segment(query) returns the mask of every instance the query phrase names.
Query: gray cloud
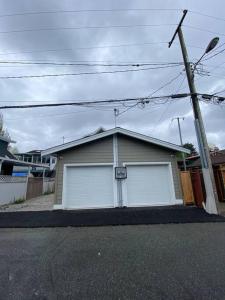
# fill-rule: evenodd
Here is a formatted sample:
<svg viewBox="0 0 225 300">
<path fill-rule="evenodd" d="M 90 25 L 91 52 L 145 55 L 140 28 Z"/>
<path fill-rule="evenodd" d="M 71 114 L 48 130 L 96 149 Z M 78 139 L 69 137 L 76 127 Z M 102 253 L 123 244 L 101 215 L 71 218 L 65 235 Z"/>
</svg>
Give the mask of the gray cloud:
<svg viewBox="0 0 225 300">
<path fill-rule="evenodd" d="M 182 61 L 181 53 L 177 39 L 169 50 L 166 44 L 146 45 L 131 47 L 117 47 L 75 50 L 77 48 L 98 46 L 169 41 L 176 26 L 163 26 L 161 27 L 151 27 L 119 29 L 64 30 L 5 34 L 0 34 L 1 53 L 12 52 L 18 52 L 18 54 L 0 55 L 1 60 L 11 59 L 65 61 L 76 60 L 130 62 Z M 72 77 L 15 80 L 0 80 L 0 93 L 2 101 L 18 101 L 13 103 L 22 103 L 26 100 L 59 101 L 63 100 L 96 99 L 143 96 L 151 93 L 182 71 L 182 67 L 172 69 L 144 71 L 120 74 L 91 75 Z M 17 141 L 18 148 L 23 151 L 38 148 L 42 149 L 62 142 L 62 136 L 66 136 L 66 141 L 82 136 L 100 126 L 110 128 L 114 126 L 113 107 L 110 111 L 102 110 L 61 107 L 62 108 L 51 108 L 4 111 L 5 123 L 13 139 Z M 16 30 L 31 28 L 41 28 L 133 24 L 159 24 L 178 23 L 182 12 L 174 11 L 141 11 L 55 14 L 0 18 L 1 31 Z M 184 141 L 196 142 L 191 106 L 189 99 L 183 99 L 173 103 L 154 107 L 146 105 L 145 109 L 138 108 L 132 109 L 121 115 L 117 121 L 118 125 L 179 144 L 177 127 L 175 121 L 171 123 L 172 118 L 178 116 L 185 116 L 185 120 L 182 124 L 183 137 Z M 150 7 L 149 1 L 143 0 L 138 2 L 134 1 L 92 1 L 88 0 L 83 3 L 79 1 L 28 1 L 23 0 L 16 2 L 0 1 L 1 14 L 17 12 L 86 9 Z M 217 106 L 202 104 L 202 111 L 209 142 L 225 148 L 225 110 Z M 0 68 L 2 75 L 45 74 L 108 70 L 109 68 L 92 67 L 88 68 L 80 67 L 32 66 Z M 204 49 L 215 34 L 194 30 L 184 27 L 184 33 L 190 55 L 190 59 L 199 58 Z M 200 16 L 190 12 L 184 24 L 217 32 L 223 32 L 224 22 Z M 212 93 L 224 88 L 225 78 L 222 74 L 220 77 L 196 77 L 196 86 L 200 92 Z M 186 3 L 188 9 L 222 17 L 224 6 L 222 2 L 217 4 L 191 0 Z M 168 8 L 182 8 L 183 1 L 151 1 L 151 7 Z M 205 62 L 208 71 L 225 62 L 224 54 L 221 54 L 211 60 Z M 176 92 L 182 81 L 182 75 L 175 82 L 161 90 L 158 94 L 167 94 Z M 72 49 L 65 51 L 37 52 L 46 49 Z M 184 92 L 189 91 L 185 80 L 179 91 Z M 225 70 L 218 68 L 213 73 L 225 74 Z M 220 45 L 224 42 L 225 37 L 221 36 Z M 30 53 L 19 53 L 32 50 L 36 52 Z"/>
</svg>

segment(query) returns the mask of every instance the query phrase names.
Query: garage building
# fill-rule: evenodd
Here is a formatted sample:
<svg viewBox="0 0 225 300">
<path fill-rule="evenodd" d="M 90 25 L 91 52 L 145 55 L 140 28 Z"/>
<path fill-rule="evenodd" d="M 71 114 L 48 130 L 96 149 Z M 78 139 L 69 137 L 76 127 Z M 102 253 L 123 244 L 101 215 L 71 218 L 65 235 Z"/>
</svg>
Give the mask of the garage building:
<svg viewBox="0 0 225 300">
<path fill-rule="evenodd" d="M 189 150 L 177 145 L 121 128 L 116 128 L 95 134 L 42 151 L 42 156 L 52 154 L 57 155 L 56 182 L 55 193 L 55 209 L 81 209 L 102 208 L 152 206 L 183 204 L 181 187 L 176 155 L 179 152 L 189 153 Z"/>
</svg>

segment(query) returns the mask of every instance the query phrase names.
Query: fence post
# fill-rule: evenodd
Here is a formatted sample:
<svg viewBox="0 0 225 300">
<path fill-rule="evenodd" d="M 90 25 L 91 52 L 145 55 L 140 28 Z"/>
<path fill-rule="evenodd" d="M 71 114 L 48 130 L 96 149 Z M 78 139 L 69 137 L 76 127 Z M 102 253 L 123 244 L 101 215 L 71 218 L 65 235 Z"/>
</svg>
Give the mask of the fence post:
<svg viewBox="0 0 225 300">
<path fill-rule="evenodd" d="M 43 168 L 43 183 L 42 190 L 42 194 L 44 194 L 45 190 L 44 191 L 45 186 L 44 182 L 45 184 L 45 168 Z"/>
<path fill-rule="evenodd" d="M 29 181 L 30 171 L 31 167 L 29 165 L 28 170 L 28 172 L 26 180 L 26 195 L 25 200 L 27 200 L 28 189 Z"/>
</svg>

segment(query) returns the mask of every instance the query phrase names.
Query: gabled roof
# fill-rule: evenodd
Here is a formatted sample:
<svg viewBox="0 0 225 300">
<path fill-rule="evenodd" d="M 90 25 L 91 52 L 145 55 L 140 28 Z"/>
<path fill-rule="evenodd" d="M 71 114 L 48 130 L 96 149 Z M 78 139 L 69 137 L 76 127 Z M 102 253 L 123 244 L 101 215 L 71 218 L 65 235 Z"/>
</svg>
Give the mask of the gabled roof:
<svg viewBox="0 0 225 300">
<path fill-rule="evenodd" d="M 189 153 L 191 152 L 187 149 L 177 145 L 164 141 L 154 138 L 138 133 L 125 129 L 118 127 L 111 129 L 100 133 L 89 136 L 73 141 L 53 147 L 42 151 L 41 155 L 43 156 L 63 151 L 64 150 L 84 144 L 93 141 L 107 137 L 114 134 L 119 133 L 129 137 L 135 138 L 149 143 L 164 147 L 168 149 L 174 150 L 180 152 Z"/>
</svg>

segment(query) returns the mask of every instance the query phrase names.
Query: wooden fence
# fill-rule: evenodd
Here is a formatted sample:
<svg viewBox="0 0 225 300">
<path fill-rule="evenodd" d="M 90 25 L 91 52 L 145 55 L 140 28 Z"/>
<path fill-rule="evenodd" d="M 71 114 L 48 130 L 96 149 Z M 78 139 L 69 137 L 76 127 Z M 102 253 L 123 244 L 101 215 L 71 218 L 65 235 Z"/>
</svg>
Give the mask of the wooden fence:
<svg viewBox="0 0 225 300">
<path fill-rule="evenodd" d="M 53 193 L 55 189 L 55 179 L 53 178 L 45 178 L 43 184 L 43 194 Z"/>
<path fill-rule="evenodd" d="M 202 203 L 205 202 L 206 198 L 206 194 L 204 184 L 202 172 L 199 168 L 195 170 L 187 171 L 181 171 L 180 173 L 182 189 L 183 193 L 184 203 L 187 205 L 191 204 L 195 204 L 199 207 L 202 207 Z M 214 173 L 217 192 L 219 201 L 224 203 L 225 199 L 225 187 L 224 174 L 225 170 L 223 169 L 218 168 L 214 168 Z"/>
<path fill-rule="evenodd" d="M 52 193 L 54 192 L 55 182 L 54 178 L 47 178 L 47 177 L 43 179 L 43 177 L 28 177 L 26 199 L 29 199 L 34 198 L 46 193 Z"/>
<path fill-rule="evenodd" d="M 181 171 L 180 174 L 181 179 L 181 183 L 183 194 L 184 203 L 187 205 L 193 204 L 195 203 L 193 189 L 192 184 L 191 175 L 189 171 Z"/>
<path fill-rule="evenodd" d="M 181 171 L 180 173 L 182 190 L 183 192 L 183 197 L 185 205 L 192 205 L 194 204 L 199 207 L 202 207 L 202 204 L 205 200 L 205 190 L 203 182 L 203 179 L 201 171 L 196 169 L 197 170 L 185 171 Z"/>
<path fill-rule="evenodd" d="M 37 197 L 42 195 L 43 191 L 43 178 L 39 177 L 28 177 L 27 187 L 27 191 L 26 198 L 27 200 L 33 198 Z"/>
</svg>

